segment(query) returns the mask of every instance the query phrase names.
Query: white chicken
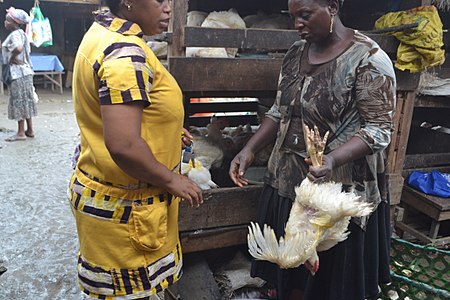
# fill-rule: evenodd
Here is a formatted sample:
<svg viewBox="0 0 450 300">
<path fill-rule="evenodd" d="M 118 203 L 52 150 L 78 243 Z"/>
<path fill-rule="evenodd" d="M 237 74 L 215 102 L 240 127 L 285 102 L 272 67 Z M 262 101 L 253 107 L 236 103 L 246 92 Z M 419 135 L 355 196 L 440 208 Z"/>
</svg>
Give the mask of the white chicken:
<svg viewBox="0 0 450 300">
<path fill-rule="evenodd" d="M 273 230 L 265 224 L 262 233 L 258 224 L 252 223 L 249 228 L 248 241 L 249 253 L 258 260 L 266 260 L 277 264 L 282 268 L 295 268 L 304 263 L 313 275 L 319 269 L 319 260 L 317 252 L 328 250 L 340 242 L 346 239 L 349 233 L 347 230 L 351 217 L 359 217 L 369 215 L 373 209 L 371 204 L 358 201 L 359 197 L 353 192 L 343 192 L 341 183 L 330 182 L 315 184 L 307 178 L 295 189 L 296 197 L 290 212 L 289 218 L 285 228 L 285 236 L 278 241 Z M 312 131 L 305 125 L 305 132 L 307 132 L 307 149 L 314 165 L 321 165 L 325 145 L 328 133 L 321 141 L 317 127 Z"/>
<path fill-rule="evenodd" d="M 218 188 L 218 185 L 212 181 L 210 173 L 208 169 L 204 167 L 198 159 L 193 158 L 189 160 L 189 163 L 181 162 L 181 175 L 185 175 L 199 186 L 203 190 L 208 190 L 214 188 Z"/>
</svg>

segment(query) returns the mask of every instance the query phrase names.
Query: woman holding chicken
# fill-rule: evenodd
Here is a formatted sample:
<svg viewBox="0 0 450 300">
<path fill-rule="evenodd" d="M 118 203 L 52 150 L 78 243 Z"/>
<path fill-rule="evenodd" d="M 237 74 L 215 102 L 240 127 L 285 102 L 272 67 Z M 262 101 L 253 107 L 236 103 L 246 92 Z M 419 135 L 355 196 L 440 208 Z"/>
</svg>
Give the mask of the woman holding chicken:
<svg viewBox="0 0 450 300">
<path fill-rule="evenodd" d="M 244 176 L 246 170 L 252 163 L 255 153 L 274 140 L 277 140 L 269 162 L 258 210 L 258 222 L 260 226 L 266 224 L 273 228 L 278 238 L 283 235 L 295 195 L 294 189 L 306 177 L 315 182 L 332 181 L 341 182 L 345 189 L 352 190 L 359 196 L 359 200 L 371 203 L 374 208 L 369 217 L 353 218 L 349 226 L 350 235 L 347 239 L 329 250 L 319 253 L 321 267 L 307 265 L 314 277 L 304 267 L 282 270 L 275 265 L 267 262 L 255 261 L 252 265 L 252 276 L 261 277 L 276 287 L 277 299 L 361 300 L 377 296 L 379 283 L 389 282 L 389 240 L 390 236 L 389 201 L 385 184 L 385 158 L 384 151 L 390 142 L 396 87 L 395 76 L 391 61 L 375 42 L 366 36 L 343 25 L 338 14 L 343 1 L 335 0 L 288 0 L 289 12 L 301 37 L 289 50 L 284 59 L 276 100 L 257 132 L 231 163 L 230 176 L 239 187 L 248 183 Z M 304 125 L 312 128 L 316 124 L 322 136 L 328 131 L 329 135 L 322 167 L 313 167 L 307 158 Z"/>
<path fill-rule="evenodd" d="M 179 174 L 184 114 L 181 91 L 177 83 L 148 47 L 142 36 L 158 34 L 167 29 L 171 11 L 171 0 L 108 0 L 109 11 L 97 13 L 93 24 L 85 35 L 79 47 L 74 64 L 73 96 L 77 121 L 80 129 L 81 144 L 80 153 L 68 192 L 70 204 L 76 221 L 80 248 L 77 267 L 79 284 L 83 292 L 94 298 L 105 299 L 145 299 L 165 289 L 181 277 L 182 255 L 178 232 L 178 205 L 180 199 L 184 199 L 194 206 L 200 205 L 202 198 L 200 187 L 186 177 Z"/>
</svg>

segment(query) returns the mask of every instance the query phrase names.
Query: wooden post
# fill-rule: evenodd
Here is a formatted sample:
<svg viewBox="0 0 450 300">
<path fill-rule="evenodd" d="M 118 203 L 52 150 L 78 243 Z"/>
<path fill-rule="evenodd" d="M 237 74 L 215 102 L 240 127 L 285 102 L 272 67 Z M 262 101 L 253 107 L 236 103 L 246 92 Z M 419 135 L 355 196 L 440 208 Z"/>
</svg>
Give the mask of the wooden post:
<svg viewBox="0 0 450 300">
<path fill-rule="evenodd" d="M 388 158 L 388 164 L 387 169 L 389 190 L 391 198 L 391 205 L 397 205 L 400 201 L 404 180 L 402 176 L 403 167 L 406 155 L 406 149 L 408 141 L 411 121 L 412 119 L 414 107 L 414 101 L 417 94 L 413 91 L 409 92 L 397 92 L 397 98 L 396 111 L 394 115 L 394 131 L 392 135 L 391 143 L 389 147 L 387 156 Z"/>
<path fill-rule="evenodd" d="M 188 0 L 174 0 L 172 6 L 172 16 L 171 21 L 169 25 L 169 30 L 172 34 L 171 42 L 168 48 L 168 52 L 169 68 L 170 70 L 170 57 L 177 56 L 184 56 L 185 50 L 183 49 L 184 45 L 184 28 L 186 25 L 187 20 L 188 4 Z"/>
</svg>

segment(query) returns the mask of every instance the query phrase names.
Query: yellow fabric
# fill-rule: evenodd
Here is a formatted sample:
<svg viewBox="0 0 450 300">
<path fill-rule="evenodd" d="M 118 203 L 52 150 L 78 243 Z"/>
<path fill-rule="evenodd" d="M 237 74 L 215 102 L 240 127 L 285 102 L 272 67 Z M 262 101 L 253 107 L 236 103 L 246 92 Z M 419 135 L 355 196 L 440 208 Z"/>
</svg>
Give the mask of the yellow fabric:
<svg viewBox="0 0 450 300">
<path fill-rule="evenodd" d="M 436 8 L 433 6 L 424 6 L 405 11 L 388 13 L 377 20 L 375 24 L 375 29 L 380 29 L 409 24 L 418 23 L 418 27 L 392 33 L 400 42 L 397 52 L 397 60 L 394 66 L 401 70 L 409 70 L 412 72 L 418 72 L 430 67 L 442 65 L 445 60 L 445 52 L 443 48 L 443 26 Z"/>
<path fill-rule="evenodd" d="M 113 162 L 105 145 L 103 137 L 103 130 L 99 102 L 105 101 L 99 98 L 99 94 L 107 94 L 112 105 L 120 104 L 129 101 L 140 101 L 149 102 L 144 111 L 142 118 L 141 135 L 146 140 L 156 159 L 171 170 L 179 164 L 181 153 L 181 140 L 180 135 L 167 133 L 182 131 L 184 115 L 181 90 L 175 80 L 160 62 L 148 47 L 143 39 L 137 36 L 126 36 L 110 30 L 94 22 L 81 44 L 76 57 L 74 68 L 73 96 L 77 118 L 81 133 L 81 152 L 78 163 L 78 167 L 85 172 L 102 180 L 124 187 L 140 185 L 138 181 L 125 173 Z M 127 47 L 124 51 L 134 51 L 133 55 L 137 57 L 145 56 L 145 64 L 141 64 L 138 71 L 134 70 L 138 63 L 133 61 L 128 57 L 124 58 L 115 58 L 105 61 L 105 48 L 114 43 L 130 43 L 139 47 Z M 145 83 L 145 92 L 140 86 L 138 81 Z M 113 24 L 117 27 L 116 18 Z M 95 74 L 96 64 L 99 66 Z M 98 86 L 105 83 L 105 87 Z M 103 36 L 99 41 L 98 36 Z M 125 101 L 124 94 L 128 97 Z"/>
<path fill-rule="evenodd" d="M 178 231 L 178 209 L 179 199 L 158 188 L 129 176 L 114 163 L 105 145 L 100 105 L 122 105 L 134 101 L 142 101 L 144 105 L 141 124 L 141 136 L 147 143 L 158 161 L 171 170 L 178 171 L 181 155 L 181 137 L 184 115 L 181 90 L 175 80 L 159 61 L 142 38 L 142 32 L 137 24 L 108 15 L 98 16 L 79 46 L 74 66 L 73 96 L 77 121 L 80 129 L 81 139 L 81 153 L 68 191 L 68 195 L 76 222 L 80 247 L 78 266 L 78 280 L 84 292 L 95 298 L 108 299 L 118 296 L 128 299 L 147 297 L 161 291 L 181 276 L 182 257 Z"/>
<path fill-rule="evenodd" d="M 70 197 L 79 235 L 80 251 L 87 261 L 100 266 L 118 268 L 135 268 L 153 263 L 171 251 L 178 244 L 178 198 L 174 198 L 169 206 L 169 201 L 159 202 L 159 195 L 148 196 L 155 199 L 152 204 L 145 203 L 145 200 L 138 205 L 131 200 L 137 199 L 132 195 L 128 198 L 114 197 L 89 188 L 76 183 L 81 181 L 83 175 L 76 171 L 72 179 Z M 85 207 L 113 212 L 111 219 L 97 216 L 92 213 L 87 213 Z M 128 223 L 120 223 L 126 205 L 132 207 Z M 92 196 L 94 190 L 94 198 Z"/>
</svg>

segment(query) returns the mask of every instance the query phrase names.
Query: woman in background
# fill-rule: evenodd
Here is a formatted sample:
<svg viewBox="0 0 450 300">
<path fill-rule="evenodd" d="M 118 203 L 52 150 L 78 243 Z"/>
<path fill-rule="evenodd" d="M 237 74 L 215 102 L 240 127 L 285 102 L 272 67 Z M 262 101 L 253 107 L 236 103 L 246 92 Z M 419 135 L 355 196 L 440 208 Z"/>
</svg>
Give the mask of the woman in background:
<svg viewBox="0 0 450 300">
<path fill-rule="evenodd" d="M 18 122 L 18 130 L 16 134 L 5 139 L 7 141 L 22 141 L 29 137 L 34 137 L 32 118 L 37 115 L 37 108 L 34 98 L 33 73 L 30 55 L 30 45 L 27 37 L 21 27 L 29 22 L 28 14 L 24 10 L 11 7 L 7 10 L 4 26 L 10 33 L 2 44 L 2 53 L 3 65 L 9 65 L 11 83 L 7 83 L 9 91 L 8 118 Z M 27 128 L 25 131 L 25 119 Z"/>
<path fill-rule="evenodd" d="M 182 271 L 182 252 L 178 231 L 178 208 L 180 199 L 185 199 L 192 206 L 198 206 L 202 201 L 201 189 L 186 177 L 179 174 L 181 157 L 184 114 L 181 90 L 175 80 L 147 46 L 142 36 L 158 34 L 166 30 L 170 20 L 171 4 L 170 0 L 108 0 L 109 11 L 101 12 L 95 16 L 95 21 L 85 35 L 78 49 L 74 65 L 73 94 L 77 122 L 80 129 L 81 144 L 80 153 L 68 191 L 70 203 L 76 221 L 80 250 L 78 260 L 78 282 L 83 292 L 94 298 L 107 299 L 145 299 L 165 289 L 180 278 Z"/>
</svg>

